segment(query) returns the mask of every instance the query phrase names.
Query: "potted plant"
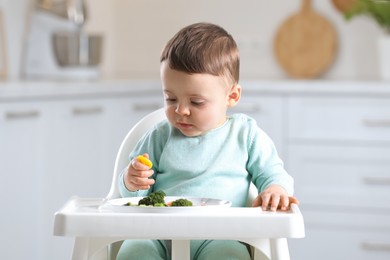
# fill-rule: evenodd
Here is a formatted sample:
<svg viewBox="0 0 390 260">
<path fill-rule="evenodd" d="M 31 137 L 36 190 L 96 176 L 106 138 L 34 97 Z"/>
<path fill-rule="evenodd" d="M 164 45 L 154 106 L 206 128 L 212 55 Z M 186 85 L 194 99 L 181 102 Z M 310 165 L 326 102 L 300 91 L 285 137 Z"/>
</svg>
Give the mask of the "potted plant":
<svg viewBox="0 0 390 260">
<path fill-rule="evenodd" d="M 381 37 L 378 41 L 378 51 L 380 64 L 381 74 L 382 78 L 386 80 L 390 80 L 390 0 L 333 0 L 334 5 L 343 13 L 345 18 L 349 20 L 356 16 L 361 15 L 365 15 L 373 18 L 380 27 L 383 28 L 384 33 L 384 37 Z"/>
</svg>

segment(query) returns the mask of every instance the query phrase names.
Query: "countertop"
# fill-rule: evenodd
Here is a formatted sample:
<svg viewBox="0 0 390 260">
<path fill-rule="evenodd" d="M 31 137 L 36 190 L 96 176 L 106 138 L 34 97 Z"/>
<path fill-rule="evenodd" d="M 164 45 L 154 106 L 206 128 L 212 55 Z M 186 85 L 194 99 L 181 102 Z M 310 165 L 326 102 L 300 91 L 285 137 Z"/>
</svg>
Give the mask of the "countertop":
<svg viewBox="0 0 390 260">
<path fill-rule="evenodd" d="M 103 97 L 127 95 L 143 95 L 160 94 L 161 83 L 157 80 L 102 80 L 100 81 L 65 81 L 61 82 L 57 81 L 6 81 L 0 82 L 0 101 L 10 100 L 14 100 L 54 98 L 71 98 L 75 96 L 99 96 Z M 271 95 L 275 94 L 280 95 L 311 95 L 316 94 L 342 96 L 346 95 L 351 96 L 369 96 L 390 97 L 390 82 L 380 81 L 341 81 L 319 80 L 285 80 L 281 81 L 273 80 L 243 80 L 239 82 L 242 87 L 243 96 L 249 93 L 260 93 L 266 95 Z"/>
</svg>

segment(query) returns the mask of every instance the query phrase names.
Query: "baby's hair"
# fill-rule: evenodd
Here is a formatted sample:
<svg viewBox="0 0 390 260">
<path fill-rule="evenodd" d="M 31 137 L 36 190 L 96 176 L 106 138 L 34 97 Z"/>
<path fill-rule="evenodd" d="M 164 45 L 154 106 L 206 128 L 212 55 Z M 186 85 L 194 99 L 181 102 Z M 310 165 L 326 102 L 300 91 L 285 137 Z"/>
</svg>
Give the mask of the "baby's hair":
<svg viewBox="0 0 390 260">
<path fill-rule="evenodd" d="M 222 28 L 220 26 L 208 23 L 196 23 L 183 28 L 175 34 L 173 38 L 169 40 L 162 52 L 160 62 L 166 61 L 170 69 L 192 74 L 201 73 L 205 73 L 217 76 L 223 76 L 228 78 L 232 83 L 237 84 L 239 80 L 239 51 L 233 37 Z"/>
</svg>

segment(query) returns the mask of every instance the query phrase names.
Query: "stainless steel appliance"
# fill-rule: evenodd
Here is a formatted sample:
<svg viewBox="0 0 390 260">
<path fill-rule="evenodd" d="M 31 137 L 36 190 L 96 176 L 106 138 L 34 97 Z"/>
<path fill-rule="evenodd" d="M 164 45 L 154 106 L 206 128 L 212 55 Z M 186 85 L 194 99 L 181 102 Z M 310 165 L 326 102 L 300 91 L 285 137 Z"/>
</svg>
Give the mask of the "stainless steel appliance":
<svg viewBox="0 0 390 260">
<path fill-rule="evenodd" d="M 29 79 L 97 79 L 100 75 L 100 68 L 103 39 L 102 35 L 98 35 L 86 33 L 84 29 L 84 25 L 87 18 L 87 9 L 84 0 L 37 0 L 30 10 L 28 21 L 28 29 L 23 58 L 22 66 L 22 77 Z"/>
</svg>

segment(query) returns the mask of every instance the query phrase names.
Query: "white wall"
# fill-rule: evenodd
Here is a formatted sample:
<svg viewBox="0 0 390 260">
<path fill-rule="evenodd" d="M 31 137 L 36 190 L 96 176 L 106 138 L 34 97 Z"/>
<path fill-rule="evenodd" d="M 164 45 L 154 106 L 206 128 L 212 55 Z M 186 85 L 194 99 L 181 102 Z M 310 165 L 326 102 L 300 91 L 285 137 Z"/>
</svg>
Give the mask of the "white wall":
<svg viewBox="0 0 390 260">
<path fill-rule="evenodd" d="M 206 21 L 219 24 L 229 31 L 235 38 L 241 50 L 242 79 L 283 79 L 287 77 L 277 64 L 273 55 L 272 46 L 274 36 L 281 23 L 300 8 L 301 0 L 239 0 L 159 0 L 86 0 L 89 8 L 89 20 L 87 24 L 87 31 L 104 33 L 105 37 L 104 61 L 102 67 L 105 77 L 136 78 L 159 78 L 159 55 L 164 44 L 180 28 L 193 22 Z M 339 49 L 334 63 L 328 72 L 323 75 L 323 79 L 378 79 L 378 69 L 377 40 L 383 33 L 374 21 L 366 17 L 358 17 L 349 22 L 345 21 L 333 6 L 331 0 L 312 0 L 314 8 L 332 22 L 338 34 Z M 25 11 L 28 2 L 34 0 L 3 0 L 7 21 L 7 42 L 9 47 L 10 57 L 9 64 L 12 77 L 17 77 L 20 63 Z"/>
<path fill-rule="evenodd" d="M 118 77 L 158 77 L 160 51 L 165 42 L 180 28 L 193 22 L 204 21 L 218 23 L 227 29 L 236 39 L 241 50 L 242 64 L 242 78 L 259 79 L 275 79 L 286 78 L 286 75 L 275 62 L 272 47 L 274 35 L 281 23 L 290 15 L 300 8 L 301 0 L 243 0 L 239 1 L 235 0 L 166 0 L 162 1 L 148 0 L 126 0 L 104 1 L 88 0 L 94 8 L 111 8 L 111 25 L 106 27 L 106 36 L 113 39 L 106 51 L 107 59 L 104 68 L 106 75 Z M 378 62 L 376 40 L 382 33 L 381 29 L 371 19 L 361 16 L 347 22 L 333 6 L 331 0 L 313 0 L 313 7 L 332 22 L 338 34 L 339 47 L 335 62 L 323 78 L 328 79 L 378 79 Z M 96 16 L 91 19 L 89 26 L 96 28 L 106 25 L 106 20 L 100 16 Z"/>
</svg>

